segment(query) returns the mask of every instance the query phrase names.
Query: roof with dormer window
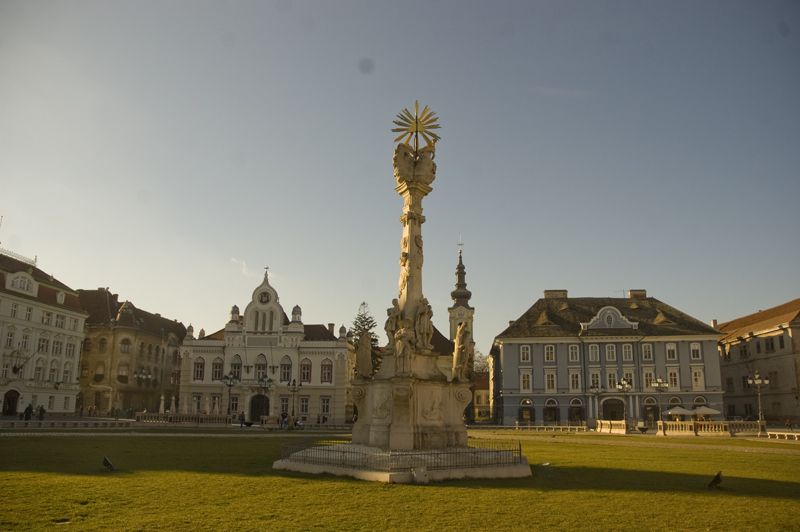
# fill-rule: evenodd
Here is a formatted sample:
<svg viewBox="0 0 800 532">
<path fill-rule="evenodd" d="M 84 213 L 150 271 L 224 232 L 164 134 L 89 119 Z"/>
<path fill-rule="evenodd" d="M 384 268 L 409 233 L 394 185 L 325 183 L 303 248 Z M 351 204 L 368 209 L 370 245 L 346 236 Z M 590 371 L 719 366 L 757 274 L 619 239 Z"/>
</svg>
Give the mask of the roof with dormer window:
<svg viewBox="0 0 800 532">
<path fill-rule="evenodd" d="M 56 307 L 62 307 L 77 312 L 83 312 L 77 293 L 72 289 L 51 275 L 32 265 L 0 253 L 0 292 L 9 293 L 21 298 L 42 303 Z M 38 283 L 38 293 L 30 294 L 15 290 L 9 290 L 5 288 L 7 278 L 23 271 Z M 58 293 L 65 293 L 63 303 L 58 302 Z"/>
</svg>

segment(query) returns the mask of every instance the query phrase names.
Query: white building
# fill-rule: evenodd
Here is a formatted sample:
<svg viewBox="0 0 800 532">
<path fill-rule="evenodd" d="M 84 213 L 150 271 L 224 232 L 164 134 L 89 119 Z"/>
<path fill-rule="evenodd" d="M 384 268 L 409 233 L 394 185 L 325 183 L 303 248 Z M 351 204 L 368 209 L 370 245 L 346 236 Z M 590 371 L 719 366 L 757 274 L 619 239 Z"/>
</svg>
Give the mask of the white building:
<svg viewBox="0 0 800 532">
<path fill-rule="evenodd" d="M 342 424 L 349 421 L 347 392 L 349 385 L 348 360 L 348 346 L 345 327 L 340 327 L 338 339 L 334 333 L 333 326 L 302 324 L 300 307 L 295 305 L 290 321 L 280 304 L 278 295 L 265 274 L 264 281 L 255 289 L 243 315 L 234 305 L 229 321 L 222 330 L 207 336 L 201 331 L 196 339 L 193 335 L 193 329 L 190 325 L 181 350 L 180 413 L 235 414 L 243 411 L 247 421 L 259 422 L 262 415 L 277 418 L 294 416 L 310 423 Z"/>
<path fill-rule="evenodd" d="M 50 275 L 37 268 L 34 261 L 3 250 L 0 254 L 0 343 L 0 395 L 3 401 L 2 415 L 15 415 L 24 411 L 29 404 L 36 410 L 40 405 L 49 413 L 74 413 L 79 386 L 77 382 L 81 347 L 84 337 L 84 321 L 87 315 L 81 308 L 77 293 Z"/>
</svg>

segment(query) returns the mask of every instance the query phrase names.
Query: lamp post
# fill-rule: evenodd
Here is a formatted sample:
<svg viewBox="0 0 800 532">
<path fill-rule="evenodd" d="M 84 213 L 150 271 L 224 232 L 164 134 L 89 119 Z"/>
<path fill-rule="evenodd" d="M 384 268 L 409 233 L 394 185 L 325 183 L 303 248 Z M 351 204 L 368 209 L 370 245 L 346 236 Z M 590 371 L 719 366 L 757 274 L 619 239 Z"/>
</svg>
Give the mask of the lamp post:
<svg viewBox="0 0 800 532">
<path fill-rule="evenodd" d="M 296 395 L 302 388 L 302 383 L 297 384 L 294 378 L 288 386 L 288 390 L 292 396 L 292 411 L 291 415 L 292 417 L 292 421 L 294 424 L 295 412 Z"/>
<path fill-rule="evenodd" d="M 656 377 L 655 381 L 652 381 L 651 385 L 656 391 L 660 399 L 663 394 L 669 388 L 669 383 L 665 381 L 660 377 Z M 665 427 L 663 423 L 663 409 L 661 405 L 662 401 L 659 401 L 659 420 L 662 425 L 662 433 L 665 434 Z"/>
<path fill-rule="evenodd" d="M 149 370 L 145 370 L 143 367 L 133 374 L 137 381 L 137 384 L 140 388 L 143 384 L 146 388 L 153 377 Z M 145 399 L 142 402 L 142 408 L 145 409 Z"/>
<path fill-rule="evenodd" d="M 265 375 L 262 375 L 258 381 L 259 388 L 262 394 L 266 396 L 273 387 L 273 380 Z M 268 411 L 263 414 L 269 416 L 269 409 L 266 410 Z"/>
<path fill-rule="evenodd" d="M 238 380 L 233 373 L 229 373 L 228 375 L 224 375 L 222 381 L 224 385 L 228 387 L 228 394 L 227 415 L 230 416 L 231 412 L 231 388 L 238 383 Z"/>
<path fill-rule="evenodd" d="M 617 383 L 616 387 L 619 392 L 623 394 L 623 420 L 625 428 L 625 434 L 628 430 L 627 423 L 627 393 L 631 390 L 632 386 L 631 382 L 623 377 Z"/>
<path fill-rule="evenodd" d="M 596 385 L 591 385 L 588 390 L 594 398 L 595 420 L 595 424 L 600 419 L 599 404 L 599 396 L 604 392 L 604 388 Z"/>
<path fill-rule="evenodd" d="M 758 410 L 758 417 L 759 427 L 758 436 L 761 437 L 764 432 L 764 421 L 761 397 L 761 385 L 769 386 L 769 379 L 765 377 L 761 377 L 757 369 L 752 377 L 748 377 L 747 381 L 750 386 L 755 384 L 757 388 Z"/>
</svg>

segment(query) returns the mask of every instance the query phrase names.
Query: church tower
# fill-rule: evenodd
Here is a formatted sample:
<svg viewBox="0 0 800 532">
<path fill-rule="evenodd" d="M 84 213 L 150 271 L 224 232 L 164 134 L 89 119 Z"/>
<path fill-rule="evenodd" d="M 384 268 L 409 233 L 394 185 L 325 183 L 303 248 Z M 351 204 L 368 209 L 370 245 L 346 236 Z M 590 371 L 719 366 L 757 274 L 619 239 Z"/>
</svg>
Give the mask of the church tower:
<svg viewBox="0 0 800 532">
<path fill-rule="evenodd" d="M 473 326 L 474 308 L 469 306 L 469 301 L 471 297 L 471 292 L 467 289 L 466 278 L 465 280 L 466 273 L 462 258 L 462 251 L 459 249 L 458 263 L 456 270 L 456 280 L 455 289 L 450 293 L 454 303 L 452 307 L 448 308 L 450 328 L 450 340 L 454 340 L 459 323 L 466 322 L 470 340 L 473 336 Z"/>
</svg>

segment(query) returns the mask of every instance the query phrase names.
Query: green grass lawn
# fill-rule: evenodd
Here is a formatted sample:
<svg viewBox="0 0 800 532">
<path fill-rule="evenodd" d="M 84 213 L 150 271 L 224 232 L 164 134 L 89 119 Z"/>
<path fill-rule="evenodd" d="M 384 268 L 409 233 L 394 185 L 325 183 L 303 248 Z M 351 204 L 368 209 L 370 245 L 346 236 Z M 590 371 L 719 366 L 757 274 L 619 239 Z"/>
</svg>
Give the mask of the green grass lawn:
<svg viewBox="0 0 800 532">
<path fill-rule="evenodd" d="M 482 438 L 519 438 L 534 470 L 533 478 L 517 480 L 455 481 L 423 486 L 381 484 L 327 476 L 312 476 L 272 471 L 271 464 L 278 456 L 284 437 L 214 437 L 232 433 L 225 431 L 206 436 L 195 433 L 168 434 L 147 432 L 120 436 L 0 436 L 0 529 L 34 529 L 64 526 L 75 529 L 176 529 L 305 530 L 309 529 L 414 530 L 492 529 L 677 530 L 800 530 L 800 444 L 741 440 L 569 435 L 560 436 L 476 431 L 471 435 Z M 724 477 L 721 490 L 707 490 L 707 482 L 721 469 Z M 100 463 L 106 454 L 119 470 L 107 473 Z"/>
</svg>

